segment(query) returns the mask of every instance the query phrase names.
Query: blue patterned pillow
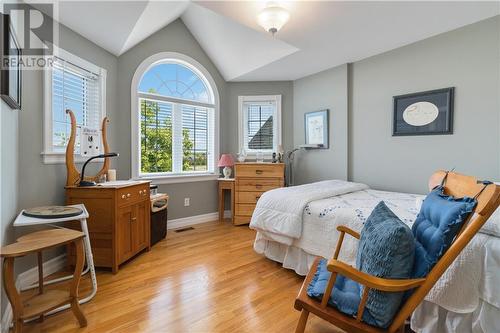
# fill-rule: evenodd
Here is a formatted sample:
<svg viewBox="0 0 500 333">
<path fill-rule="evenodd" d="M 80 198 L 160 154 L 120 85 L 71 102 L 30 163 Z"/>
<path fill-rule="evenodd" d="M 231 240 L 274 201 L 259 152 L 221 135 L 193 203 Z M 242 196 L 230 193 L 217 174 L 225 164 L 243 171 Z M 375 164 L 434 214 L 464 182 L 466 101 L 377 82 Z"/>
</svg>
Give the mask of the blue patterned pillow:
<svg viewBox="0 0 500 333">
<path fill-rule="evenodd" d="M 466 220 L 475 207 L 477 203 L 475 199 L 467 197 L 458 199 L 444 194 L 444 187 L 438 186 L 429 193 L 422 204 L 421 209 L 412 228 L 412 231 L 416 240 L 415 256 L 412 277 L 416 278 L 425 277 L 443 254 L 448 248 Z"/>
<path fill-rule="evenodd" d="M 368 218 L 362 230 L 358 250 L 356 266 L 361 271 L 377 277 L 396 279 L 405 279 L 411 276 L 415 252 L 415 240 L 409 227 L 405 224 L 381 201 L 374 209 Z M 404 293 L 384 292 L 372 289 L 369 293 L 365 311 L 368 311 L 375 321 L 375 325 L 384 328 L 390 324 L 402 301 Z"/>
</svg>

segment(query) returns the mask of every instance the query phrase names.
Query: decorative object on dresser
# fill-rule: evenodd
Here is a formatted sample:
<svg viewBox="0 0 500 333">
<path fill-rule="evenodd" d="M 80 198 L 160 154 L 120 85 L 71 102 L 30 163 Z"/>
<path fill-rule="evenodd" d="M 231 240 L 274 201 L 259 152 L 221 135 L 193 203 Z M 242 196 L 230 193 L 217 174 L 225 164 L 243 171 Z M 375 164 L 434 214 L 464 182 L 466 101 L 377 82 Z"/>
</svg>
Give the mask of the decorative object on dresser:
<svg viewBox="0 0 500 333">
<path fill-rule="evenodd" d="M 224 217 L 225 195 L 224 197 L 225 190 L 230 191 L 231 209 L 231 214 L 230 219 L 233 224 L 234 222 L 234 218 L 235 210 L 234 212 L 235 202 L 235 178 L 218 178 L 218 197 L 219 203 L 218 205 L 219 221 L 223 221 Z"/>
<path fill-rule="evenodd" d="M 74 114 L 71 110 L 67 109 L 66 112 L 70 116 L 71 128 L 71 134 L 66 149 L 65 157 L 67 174 L 66 187 L 75 186 L 81 183 L 92 182 L 96 182 L 103 175 L 107 173 L 110 165 L 109 157 L 118 155 L 118 154 L 110 152 L 109 146 L 107 140 L 107 125 L 109 121 L 106 116 L 103 120 L 101 129 L 102 135 L 102 146 L 104 150 L 104 155 L 99 157 L 105 157 L 103 166 L 95 176 L 89 177 L 84 177 L 84 169 L 81 175 L 74 162 L 75 150 L 75 145 L 77 130 L 76 118 Z M 110 155 L 115 154 L 117 155 Z"/>
<path fill-rule="evenodd" d="M 62 307 L 68 308 L 71 307 L 72 312 L 77 318 L 81 327 L 87 326 L 87 321 L 80 307 L 78 299 L 78 292 L 81 275 L 84 263 L 84 248 L 83 243 L 84 233 L 78 231 L 62 228 L 45 230 L 25 235 L 17 239 L 15 243 L 5 246 L 0 249 L 0 256 L 4 258 L 3 269 L 3 282 L 6 293 L 11 305 L 14 319 L 14 332 L 18 333 L 22 332 L 24 321 L 39 318 L 43 320 L 45 314 Z M 64 246 L 71 243 L 74 244 L 76 259 L 74 272 L 72 276 L 72 280 L 68 290 L 52 289 L 44 292 L 43 270 L 42 251 Z M 16 288 L 16 284 L 14 274 L 14 259 L 37 253 L 38 261 L 38 293 L 28 298 L 22 297 Z"/>
<path fill-rule="evenodd" d="M 453 118 L 454 96 L 454 86 L 447 88 L 396 96 L 393 97 L 394 108 L 393 113 L 393 136 L 427 135 L 446 134 L 453 134 Z"/>
<path fill-rule="evenodd" d="M 235 199 L 236 197 L 234 223 L 236 225 L 245 224 L 249 223 L 257 201 L 264 192 L 275 188 L 284 187 L 284 173 L 285 165 L 282 163 L 235 163 Z"/>
<path fill-rule="evenodd" d="M 95 265 L 99 267 L 110 267 L 115 274 L 118 270 L 119 265 L 145 249 L 150 250 L 150 196 L 149 181 L 116 181 L 89 187 L 80 187 L 72 186 L 66 187 L 66 204 L 84 204 L 90 214 L 88 221 L 88 226 Z M 68 222 L 67 226 L 73 229 L 79 229 L 80 225 L 75 222 Z M 69 255 L 70 263 L 72 258 L 72 249 L 70 249 Z"/>
<path fill-rule="evenodd" d="M 223 171 L 224 177 L 225 179 L 229 179 L 231 177 L 232 171 L 231 167 L 234 165 L 234 160 L 232 154 L 222 154 L 220 158 L 218 163 L 218 167 L 224 167 Z"/>
<path fill-rule="evenodd" d="M 237 159 L 240 163 L 244 162 L 247 156 L 247 154 L 245 150 L 246 149 L 242 149 L 237 155 Z"/>
<path fill-rule="evenodd" d="M 326 110 L 304 113 L 305 135 L 305 144 L 310 148 L 328 148 L 329 144 L 329 111 L 327 108 Z"/>
</svg>

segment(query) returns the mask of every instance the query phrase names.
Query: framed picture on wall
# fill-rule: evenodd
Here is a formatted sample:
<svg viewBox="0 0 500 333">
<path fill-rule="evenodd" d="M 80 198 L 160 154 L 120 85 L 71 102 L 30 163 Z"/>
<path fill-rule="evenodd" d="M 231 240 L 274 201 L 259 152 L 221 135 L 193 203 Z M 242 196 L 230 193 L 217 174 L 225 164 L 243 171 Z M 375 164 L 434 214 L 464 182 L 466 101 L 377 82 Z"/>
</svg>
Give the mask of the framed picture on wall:
<svg viewBox="0 0 500 333">
<path fill-rule="evenodd" d="M 1 59 L 0 78 L 0 96 L 12 109 L 21 109 L 21 89 L 22 73 L 20 63 L 22 54 L 10 21 L 10 16 L 5 14 L 0 14 L 0 55 Z"/>
<path fill-rule="evenodd" d="M 304 117 L 305 131 L 305 145 L 320 145 L 320 148 L 328 148 L 329 142 L 329 109 L 305 113 Z"/>
<path fill-rule="evenodd" d="M 393 113 L 393 136 L 433 135 L 453 134 L 453 114 L 454 92 L 454 87 L 403 95 L 393 97 L 394 106 Z"/>
</svg>

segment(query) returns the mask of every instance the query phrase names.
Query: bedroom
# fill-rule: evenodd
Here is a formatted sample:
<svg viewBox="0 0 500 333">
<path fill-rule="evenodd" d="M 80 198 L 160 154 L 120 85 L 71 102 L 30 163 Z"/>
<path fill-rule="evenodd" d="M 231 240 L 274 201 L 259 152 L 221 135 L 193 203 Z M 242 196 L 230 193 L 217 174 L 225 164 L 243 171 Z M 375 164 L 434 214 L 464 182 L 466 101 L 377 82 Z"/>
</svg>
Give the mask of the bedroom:
<svg viewBox="0 0 500 333">
<path fill-rule="evenodd" d="M 398 216 L 413 223 L 423 196 L 429 193 L 428 180 L 436 170 L 452 170 L 482 179 L 500 182 L 500 3 L 494 2 L 276 2 L 288 20 L 267 15 L 268 2 L 72 1 L 3 2 L 2 13 L 10 13 L 14 35 L 27 24 L 20 13 L 34 11 L 29 28 L 53 42 L 56 64 L 36 67 L 18 66 L 19 88 L 1 92 L 1 247 L 50 226 L 38 227 L 13 225 L 23 209 L 84 202 L 70 191 L 107 190 L 127 200 L 128 186 L 139 186 L 143 200 L 132 198 L 134 208 L 124 214 L 131 222 L 139 210 L 138 202 L 147 204 L 145 243 L 135 242 L 127 253 L 115 253 L 114 229 L 94 230 L 95 223 L 119 223 L 113 214 L 128 206 L 106 201 L 97 209 L 88 202 L 90 238 L 97 274 L 95 296 L 80 306 L 88 325 L 80 331 L 116 331 L 139 332 L 182 331 L 207 332 L 240 331 L 284 332 L 295 331 L 301 312 L 294 310 L 294 301 L 315 256 L 331 257 L 339 236 L 336 222 L 356 221 L 356 212 L 367 218 L 379 201 L 386 201 Z M 499 323 L 498 259 L 498 220 L 491 219 L 472 241 L 481 255 L 465 261 L 477 264 L 466 268 L 455 263 L 450 267 L 458 278 L 471 267 L 476 271 L 466 288 L 450 275 L 422 304 L 406 327 L 417 332 L 494 332 Z M 287 188 L 329 180 L 350 181 L 357 191 L 376 197 L 360 203 L 360 196 L 328 192 L 316 199 L 316 191 L 299 190 L 304 196 L 311 192 L 309 216 L 302 205 L 284 208 L 299 211 L 303 243 L 297 248 L 298 233 L 273 245 L 264 238 L 268 251 L 276 244 L 276 253 L 259 253 L 257 230 L 248 226 L 261 192 L 288 184 Z M 108 146 L 89 151 L 87 157 L 106 152 L 120 155 L 107 158 L 107 181 L 152 181 L 158 193 L 168 194 L 166 238 L 154 228 L 155 214 L 149 214 L 149 187 L 141 183 L 76 188 L 85 157 L 78 146 L 83 134 L 76 133 L 76 177 L 67 189 L 66 147 L 72 131 L 66 109 L 76 112 L 77 127 L 96 131 L 99 145 L 107 135 Z M 432 95 L 444 104 L 439 126 L 399 126 L 405 109 L 397 104 Z M 77 331 L 80 325 L 70 310 L 64 310 L 23 325 L 23 331 Z M 36 254 L 15 260 L 14 275 L 18 288 L 38 283 Z M 60 275 L 74 255 L 62 248 L 43 252 L 43 275 Z M 147 114 L 165 117 L 167 126 L 150 125 L 166 133 L 168 143 L 151 135 L 150 143 L 161 147 L 148 151 L 142 142 Z M 27 43 L 19 36 L 19 49 L 31 59 L 52 59 L 36 42 Z M 311 314 L 306 326 L 306 332 L 341 332 L 333 325 Z M 15 315 L 2 286 L 2 330 L 7 331 Z M 88 273 L 81 278 L 80 296 L 85 297 L 93 290 Z M 85 175 L 92 176 L 101 170 L 103 159 L 96 159 L 87 166 Z M 322 121 L 322 131 L 309 136 L 307 119 Z M 346 235 L 342 251 L 349 248 L 352 261 L 358 244 Z M 344 202 L 345 215 L 320 214 L 340 203 Z M 42 18 L 51 24 L 50 34 L 35 30 Z M 326 219 L 333 223 L 321 233 L 313 227 Z M 223 180 L 224 166 L 232 169 L 231 180 Z M 291 253 L 283 268 L 283 246 Z M 432 135 L 414 135 L 421 128 L 428 128 Z M 152 246 L 150 236 L 159 234 L 162 240 Z M 46 290 L 65 289 L 67 284 L 47 286 Z M 188 97 L 180 87 L 194 85 Z M 105 131 L 100 131 L 104 115 L 109 119 Z M 271 163 L 274 151 L 283 163 Z M 74 91 L 86 97 L 74 101 Z M 463 297 L 452 298 L 460 289 Z M 62 85 L 67 91 L 55 93 Z M 162 78 L 175 73 L 175 79 Z M 219 210 L 225 219 L 219 223 Z M 275 25 L 278 31 L 267 31 Z"/>
</svg>

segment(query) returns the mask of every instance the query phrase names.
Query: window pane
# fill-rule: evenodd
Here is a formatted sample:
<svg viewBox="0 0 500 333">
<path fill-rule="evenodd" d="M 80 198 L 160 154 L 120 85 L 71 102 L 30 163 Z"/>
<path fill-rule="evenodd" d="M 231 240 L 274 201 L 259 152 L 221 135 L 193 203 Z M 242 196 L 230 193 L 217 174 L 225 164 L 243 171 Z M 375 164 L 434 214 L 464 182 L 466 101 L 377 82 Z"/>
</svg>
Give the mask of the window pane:
<svg viewBox="0 0 500 333">
<path fill-rule="evenodd" d="M 172 104 L 162 102 L 140 99 L 141 125 L 141 172 L 145 173 L 168 172 L 172 172 Z"/>
<path fill-rule="evenodd" d="M 195 171 L 204 171 L 208 170 L 208 154 L 209 144 L 208 131 L 209 111 L 205 108 L 183 105 L 181 106 L 182 116 L 183 150 L 183 162 L 182 169 L 184 172 Z"/>
<path fill-rule="evenodd" d="M 274 104 L 266 103 L 259 104 L 255 103 L 248 103 L 245 108 L 247 113 L 247 136 L 248 148 L 254 150 L 272 150 L 274 146 L 273 144 L 274 134 L 273 118 L 276 108 Z"/>
<path fill-rule="evenodd" d="M 139 85 L 139 92 L 154 93 L 166 96 L 171 97 L 207 103 L 213 103 L 209 91 L 201 78 L 187 67 L 180 64 L 167 63 L 165 64 L 159 64 L 154 66 L 145 73 Z"/>
</svg>

